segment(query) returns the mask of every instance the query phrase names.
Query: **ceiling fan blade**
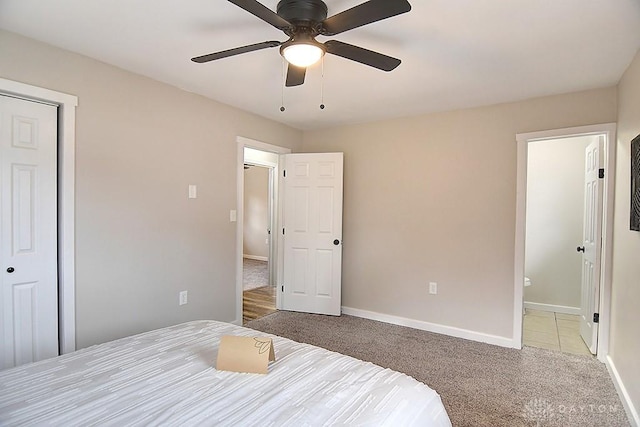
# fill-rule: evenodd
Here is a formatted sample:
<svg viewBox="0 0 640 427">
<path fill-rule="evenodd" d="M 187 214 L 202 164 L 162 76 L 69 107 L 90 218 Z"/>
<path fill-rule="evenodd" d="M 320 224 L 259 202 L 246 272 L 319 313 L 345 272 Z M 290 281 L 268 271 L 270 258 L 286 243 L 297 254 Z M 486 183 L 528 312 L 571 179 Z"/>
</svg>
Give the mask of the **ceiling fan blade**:
<svg viewBox="0 0 640 427">
<path fill-rule="evenodd" d="M 292 24 L 262 4 L 255 0 L 227 0 L 230 2 L 277 28 L 283 30 L 294 27 Z"/>
<path fill-rule="evenodd" d="M 286 80 L 285 87 L 289 87 L 301 85 L 304 83 L 306 71 L 306 67 L 299 67 L 289 64 L 288 67 Z"/>
<path fill-rule="evenodd" d="M 329 40 L 323 44 L 326 48 L 326 52 L 370 66 L 385 71 L 391 71 L 401 64 L 401 60 L 376 52 L 349 44 L 334 40 Z"/>
<path fill-rule="evenodd" d="M 269 48 L 278 46 L 282 43 L 278 41 L 266 41 L 264 42 L 258 43 L 213 53 L 208 54 L 192 58 L 191 61 L 198 63 L 203 63 L 232 56 L 250 52 L 267 48 Z"/>
<path fill-rule="evenodd" d="M 323 35 L 331 36 L 365 25 L 411 11 L 411 5 L 405 0 L 371 0 L 340 13 L 330 17 L 323 21 Z"/>
</svg>

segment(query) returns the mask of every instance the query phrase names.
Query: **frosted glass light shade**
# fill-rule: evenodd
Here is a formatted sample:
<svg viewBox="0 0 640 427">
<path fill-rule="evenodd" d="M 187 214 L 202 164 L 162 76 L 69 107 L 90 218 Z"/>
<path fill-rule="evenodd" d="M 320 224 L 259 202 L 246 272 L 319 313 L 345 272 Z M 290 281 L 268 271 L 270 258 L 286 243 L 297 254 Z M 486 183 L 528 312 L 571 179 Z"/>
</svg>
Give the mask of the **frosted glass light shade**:
<svg viewBox="0 0 640 427">
<path fill-rule="evenodd" d="M 282 53 L 287 62 L 295 66 L 302 67 L 307 67 L 315 63 L 320 60 L 324 53 L 322 49 L 316 45 L 300 43 L 298 44 L 293 44 L 284 48 Z"/>
</svg>

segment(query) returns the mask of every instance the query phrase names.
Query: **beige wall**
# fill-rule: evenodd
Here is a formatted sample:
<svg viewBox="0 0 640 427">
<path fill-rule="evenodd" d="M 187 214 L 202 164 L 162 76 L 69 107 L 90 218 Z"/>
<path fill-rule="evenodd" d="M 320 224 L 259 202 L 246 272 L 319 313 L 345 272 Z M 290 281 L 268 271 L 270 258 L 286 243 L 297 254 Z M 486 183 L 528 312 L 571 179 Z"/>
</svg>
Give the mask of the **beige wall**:
<svg viewBox="0 0 640 427">
<path fill-rule="evenodd" d="M 529 302 L 577 308 L 581 307 L 581 292 L 582 258 L 575 248 L 583 242 L 584 187 L 585 175 L 585 149 L 597 137 L 578 137 L 532 142 L 528 145 L 526 226 L 525 275 L 531 279 L 533 285 L 525 288 L 525 301 Z"/>
<path fill-rule="evenodd" d="M 345 153 L 344 204 L 343 305 L 350 307 L 511 338 L 513 325 L 515 219 L 516 201 L 516 134 L 520 133 L 616 121 L 616 88 L 605 89 L 535 99 L 530 101 L 400 119 L 305 133 L 303 151 L 341 151 Z M 428 295 L 428 281 L 438 282 L 438 295 Z"/>
<path fill-rule="evenodd" d="M 231 321 L 236 318 L 235 257 L 235 223 L 229 222 L 229 210 L 236 208 L 236 164 L 238 135 L 296 149 L 303 136 L 299 131 L 103 63 L 6 32 L 0 32 L 0 77 L 79 96 L 76 135 L 76 326 L 78 348 L 143 331 L 192 319 L 213 319 Z M 178 293 L 182 290 L 189 290 L 189 304 L 178 307 Z M 187 199 L 188 184 L 198 184 L 198 199 Z"/>
<path fill-rule="evenodd" d="M 244 171 L 244 216 L 243 239 L 243 254 L 246 255 L 268 258 L 269 252 L 268 240 L 269 214 L 268 210 L 269 180 L 269 169 L 265 167 L 252 166 Z"/>
<path fill-rule="evenodd" d="M 630 231 L 630 141 L 640 133 L 640 51 L 625 73 L 618 87 L 618 134 L 616 176 L 613 262 L 612 317 L 611 322 L 610 355 L 634 406 L 636 411 L 640 411 L 640 256 L 640 232 Z"/>
</svg>

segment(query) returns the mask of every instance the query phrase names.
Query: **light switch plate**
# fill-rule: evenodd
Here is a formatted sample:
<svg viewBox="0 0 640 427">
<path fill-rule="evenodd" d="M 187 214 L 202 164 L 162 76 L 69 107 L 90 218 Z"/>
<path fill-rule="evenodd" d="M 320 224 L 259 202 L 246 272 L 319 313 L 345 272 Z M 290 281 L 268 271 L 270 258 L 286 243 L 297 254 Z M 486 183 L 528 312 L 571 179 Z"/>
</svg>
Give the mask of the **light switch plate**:
<svg viewBox="0 0 640 427">
<path fill-rule="evenodd" d="M 189 185 L 188 188 L 188 198 L 192 199 L 196 199 L 197 197 L 197 189 L 196 185 Z"/>
<path fill-rule="evenodd" d="M 435 282 L 429 282 L 429 294 L 433 294 L 433 295 L 437 294 L 437 283 Z"/>
<path fill-rule="evenodd" d="M 237 211 L 235 210 L 230 210 L 230 222 L 236 222 L 237 220 Z"/>
</svg>

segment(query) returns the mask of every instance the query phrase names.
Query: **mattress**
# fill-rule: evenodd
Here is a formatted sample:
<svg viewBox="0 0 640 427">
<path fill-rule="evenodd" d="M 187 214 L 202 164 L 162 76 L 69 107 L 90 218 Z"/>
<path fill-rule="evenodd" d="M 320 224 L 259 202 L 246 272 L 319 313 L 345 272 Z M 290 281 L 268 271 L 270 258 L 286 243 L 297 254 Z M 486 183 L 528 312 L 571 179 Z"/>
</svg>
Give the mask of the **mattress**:
<svg viewBox="0 0 640 427">
<path fill-rule="evenodd" d="M 404 374 L 321 348 L 225 323 L 213 321 L 194 321 L 141 334 L 94 346 L 58 357 L 0 372 L 0 425 L 83 425 L 127 425 L 306 426 L 339 425 L 447 426 L 451 424 L 438 394 L 424 384 Z M 271 364 L 267 375 L 237 373 L 215 370 L 217 349 L 221 335 L 272 337 L 277 360 Z"/>
</svg>

